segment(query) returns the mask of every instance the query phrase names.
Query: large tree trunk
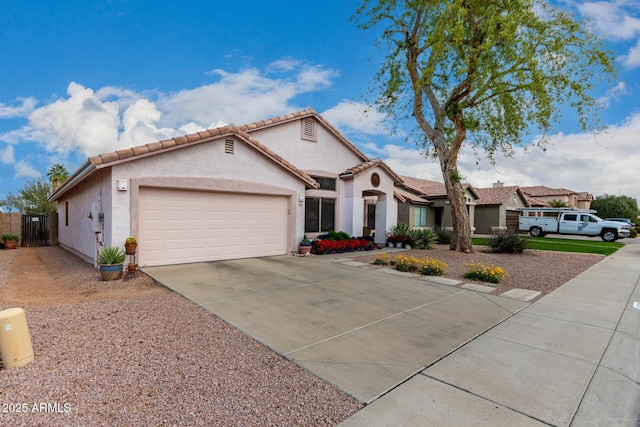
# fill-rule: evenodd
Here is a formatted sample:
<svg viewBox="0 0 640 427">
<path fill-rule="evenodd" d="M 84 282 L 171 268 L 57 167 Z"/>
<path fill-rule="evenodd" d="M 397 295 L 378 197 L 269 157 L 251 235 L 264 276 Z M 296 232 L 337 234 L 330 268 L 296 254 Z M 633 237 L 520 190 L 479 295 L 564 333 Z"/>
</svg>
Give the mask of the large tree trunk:
<svg viewBox="0 0 640 427">
<path fill-rule="evenodd" d="M 452 240 L 450 246 L 451 250 L 469 253 L 473 252 L 473 247 L 471 237 L 471 228 L 469 218 L 469 213 L 467 209 L 466 202 L 460 176 L 457 169 L 457 159 L 446 156 L 440 156 L 441 168 L 446 189 L 451 208 L 452 223 L 453 229 Z"/>
</svg>

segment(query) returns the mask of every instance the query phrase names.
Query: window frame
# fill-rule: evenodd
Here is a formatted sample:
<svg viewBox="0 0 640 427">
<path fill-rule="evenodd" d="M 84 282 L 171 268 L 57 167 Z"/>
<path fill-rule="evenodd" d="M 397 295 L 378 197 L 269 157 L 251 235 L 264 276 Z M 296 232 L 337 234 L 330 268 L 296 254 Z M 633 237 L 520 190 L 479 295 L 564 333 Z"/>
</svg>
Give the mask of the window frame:
<svg viewBox="0 0 640 427">
<path fill-rule="evenodd" d="M 428 227 L 428 206 L 423 206 L 415 205 L 413 211 L 413 219 L 412 223 L 413 227 Z M 422 212 L 424 212 L 424 219 L 423 217 Z M 420 220 L 419 222 L 418 224 L 418 220 Z"/>
<path fill-rule="evenodd" d="M 336 198 L 330 197 L 305 197 L 305 223 L 304 225 L 305 233 L 324 233 L 335 229 L 336 215 L 336 208 L 337 202 Z M 310 200 L 317 201 L 317 229 L 309 229 L 307 221 L 309 214 L 308 207 Z M 332 204 L 331 221 L 331 227 L 324 227 L 325 219 L 328 219 L 323 213 L 328 204 Z"/>
</svg>

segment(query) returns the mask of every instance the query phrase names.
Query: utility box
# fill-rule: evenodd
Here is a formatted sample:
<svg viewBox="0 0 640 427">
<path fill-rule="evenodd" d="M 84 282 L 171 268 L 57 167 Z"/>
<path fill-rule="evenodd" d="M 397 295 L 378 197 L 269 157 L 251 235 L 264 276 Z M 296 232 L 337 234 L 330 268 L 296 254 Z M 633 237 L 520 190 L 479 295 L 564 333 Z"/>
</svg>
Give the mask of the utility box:
<svg viewBox="0 0 640 427">
<path fill-rule="evenodd" d="M 0 356 L 4 368 L 10 368 L 23 366 L 33 361 L 34 357 L 31 340 L 26 321 L 26 316 L 24 310 L 20 308 L 10 308 L 0 312 Z"/>
</svg>

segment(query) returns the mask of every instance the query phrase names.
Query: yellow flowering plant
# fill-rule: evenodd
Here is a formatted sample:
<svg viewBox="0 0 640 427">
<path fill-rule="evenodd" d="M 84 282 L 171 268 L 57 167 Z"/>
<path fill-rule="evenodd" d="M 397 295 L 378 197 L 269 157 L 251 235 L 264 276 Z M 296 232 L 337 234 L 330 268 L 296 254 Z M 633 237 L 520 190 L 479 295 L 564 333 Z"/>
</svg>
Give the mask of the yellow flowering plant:
<svg viewBox="0 0 640 427">
<path fill-rule="evenodd" d="M 466 278 L 497 284 L 504 280 L 509 275 L 508 272 L 501 267 L 491 264 L 487 265 L 480 263 L 470 263 L 465 265 L 468 269 L 464 276 Z"/>
<path fill-rule="evenodd" d="M 389 254 L 385 253 L 380 253 L 373 262 L 374 265 L 388 265 L 392 262 L 391 261 Z"/>
<path fill-rule="evenodd" d="M 436 276 L 441 276 L 445 273 L 448 266 L 447 264 L 439 260 L 434 259 L 426 257 L 424 257 L 420 260 L 423 266 L 419 269 L 423 275 Z"/>
<path fill-rule="evenodd" d="M 426 256 L 419 259 L 415 257 L 410 257 L 399 255 L 395 257 L 393 264 L 398 271 L 409 272 L 419 272 L 425 275 L 439 276 L 443 275 L 448 267 L 446 263 L 438 260 L 426 257 Z"/>
</svg>

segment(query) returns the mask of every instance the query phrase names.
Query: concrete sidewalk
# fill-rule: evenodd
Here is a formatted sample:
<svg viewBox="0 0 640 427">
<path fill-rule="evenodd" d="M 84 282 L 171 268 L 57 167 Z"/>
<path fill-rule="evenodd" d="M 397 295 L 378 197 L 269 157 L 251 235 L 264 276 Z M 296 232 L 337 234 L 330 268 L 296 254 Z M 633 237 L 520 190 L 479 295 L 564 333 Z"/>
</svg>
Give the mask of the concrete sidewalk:
<svg viewBox="0 0 640 427">
<path fill-rule="evenodd" d="M 340 425 L 347 427 L 435 425 L 440 426 L 639 426 L 640 407 L 640 241 L 626 239 L 626 246 L 556 290 L 421 372 L 363 409 Z"/>
</svg>

